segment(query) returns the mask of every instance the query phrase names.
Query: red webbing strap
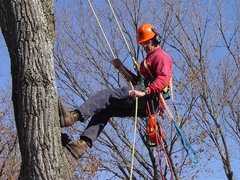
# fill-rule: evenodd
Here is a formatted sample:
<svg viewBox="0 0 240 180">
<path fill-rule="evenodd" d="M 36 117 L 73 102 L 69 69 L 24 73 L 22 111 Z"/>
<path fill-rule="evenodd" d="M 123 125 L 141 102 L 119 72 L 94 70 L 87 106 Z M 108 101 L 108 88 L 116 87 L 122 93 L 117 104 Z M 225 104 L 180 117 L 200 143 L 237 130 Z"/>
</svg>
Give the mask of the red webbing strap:
<svg viewBox="0 0 240 180">
<path fill-rule="evenodd" d="M 165 179 L 164 175 L 162 171 L 162 167 L 161 163 L 160 152 L 162 148 L 166 161 L 166 165 L 167 164 L 170 170 L 171 176 L 170 175 L 170 180 L 172 180 L 173 174 L 173 168 L 169 157 L 167 153 L 167 151 L 163 143 L 163 140 L 165 136 L 161 126 L 158 122 L 157 124 L 157 128 L 158 126 L 157 133 L 157 143 L 158 155 L 160 170 L 160 172 L 162 179 Z"/>
<path fill-rule="evenodd" d="M 152 113 L 151 112 L 150 105 L 149 104 L 149 100 L 146 101 L 147 111 L 147 115 L 150 117 Z"/>
<path fill-rule="evenodd" d="M 161 158 L 159 157 L 161 157 L 160 152 L 161 150 L 159 146 L 157 146 L 158 151 L 157 149 L 158 155 L 159 164 L 161 179 L 164 180 L 165 180 L 165 178 L 162 166 Z"/>
<path fill-rule="evenodd" d="M 157 138 L 157 147 L 158 157 L 159 163 L 160 173 L 162 180 L 165 180 L 166 179 L 164 175 L 162 165 L 161 156 L 160 151 L 161 153 L 161 144 L 160 146 L 161 142 L 161 139 L 162 141 L 161 136 L 161 134 L 159 137 L 159 133 L 156 134 L 157 136 L 156 140 Z"/>
<path fill-rule="evenodd" d="M 163 141 L 165 137 L 161 124 L 157 122 L 156 129 L 156 141 L 158 156 L 160 171 L 160 173 L 162 180 L 164 180 L 166 179 L 163 172 L 161 157 L 161 155 L 160 153 L 162 148 L 163 151 L 167 166 L 169 167 L 171 175 L 170 178 L 170 180 L 172 180 L 173 174 L 173 168 L 169 157 L 166 149 L 163 143 L 164 143 Z M 152 115 L 150 107 L 149 101 L 147 101 L 147 110 L 149 117 Z"/>
</svg>

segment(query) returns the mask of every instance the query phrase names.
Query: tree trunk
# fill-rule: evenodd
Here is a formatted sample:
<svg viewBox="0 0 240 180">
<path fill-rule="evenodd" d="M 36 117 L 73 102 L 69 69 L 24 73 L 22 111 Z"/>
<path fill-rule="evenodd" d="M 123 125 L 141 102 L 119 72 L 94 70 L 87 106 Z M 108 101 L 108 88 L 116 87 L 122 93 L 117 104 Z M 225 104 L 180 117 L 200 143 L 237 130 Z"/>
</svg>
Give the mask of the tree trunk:
<svg viewBox="0 0 240 180">
<path fill-rule="evenodd" d="M 54 27 L 54 15 L 53 0 L 0 0 L 0 24 L 9 52 L 11 60 L 12 86 L 12 99 L 14 107 L 15 118 L 19 140 L 22 162 L 20 175 L 20 179 L 71 179 L 66 166 L 66 162 L 62 147 L 61 145 L 59 119 L 57 101 L 57 96 L 53 63 Z"/>
</svg>

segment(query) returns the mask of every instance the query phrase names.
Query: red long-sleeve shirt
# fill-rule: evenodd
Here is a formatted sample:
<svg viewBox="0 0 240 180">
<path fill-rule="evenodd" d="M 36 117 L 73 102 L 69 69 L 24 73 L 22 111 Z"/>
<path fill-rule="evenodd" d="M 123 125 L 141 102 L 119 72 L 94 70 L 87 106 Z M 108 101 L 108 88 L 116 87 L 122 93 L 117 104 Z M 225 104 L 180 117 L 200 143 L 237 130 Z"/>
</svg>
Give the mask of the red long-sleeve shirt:
<svg viewBox="0 0 240 180">
<path fill-rule="evenodd" d="M 172 76 L 172 59 L 168 53 L 163 50 L 159 47 L 154 51 L 147 55 L 146 60 L 147 65 L 153 76 L 153 80 L 146 88 L 146 90 L 148 94 L 152 94 L 157 93 L 161 91 L 170 84 L 170 79 Z M 144 66 L 144 60 L 143 60 L 140 65 L 140 70 L 143 76 L 147 78 L 152 79 L 150 74 L 148 72 Z"/>
</svg>

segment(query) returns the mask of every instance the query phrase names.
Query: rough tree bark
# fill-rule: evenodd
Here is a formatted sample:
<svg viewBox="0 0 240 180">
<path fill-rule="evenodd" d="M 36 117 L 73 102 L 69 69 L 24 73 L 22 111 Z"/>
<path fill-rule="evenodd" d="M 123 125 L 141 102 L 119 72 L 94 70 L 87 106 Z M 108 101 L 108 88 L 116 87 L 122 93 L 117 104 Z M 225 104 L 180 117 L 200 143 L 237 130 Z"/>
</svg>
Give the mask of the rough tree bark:
<svg viewBox="0 0 240 180">
<path fill-rule="evenodd" d="M 21 170 L 19 179 L 71 179 L 66 166 L 66 161 L 61 157 L 64 157 L 60 139 L 60 131 L 58 110 L 57 103 L 57 95 L 55 83 L 55 77 L 53 63 L 54 25 L 54 15 L 53 0 L 0 0 L 0 25 L 7 45 L 11 60 L 12 86 L 12 98 L 21 154 L 22 158 Z"/>
</svg>

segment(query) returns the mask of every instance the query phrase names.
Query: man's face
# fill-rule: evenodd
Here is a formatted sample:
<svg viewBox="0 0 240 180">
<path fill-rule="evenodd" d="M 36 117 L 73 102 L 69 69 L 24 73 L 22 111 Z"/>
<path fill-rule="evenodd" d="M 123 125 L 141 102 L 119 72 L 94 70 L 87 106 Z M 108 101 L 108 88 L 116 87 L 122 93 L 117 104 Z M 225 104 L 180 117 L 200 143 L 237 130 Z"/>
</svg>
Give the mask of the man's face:
<svg viewBox="0 0 240 180">
<path fill-rule="evenodd" d="M 141 43 L 141 45 L 144 49 L 147 54 L 151 53 L 155 48 L 155 46 L 153 46 L 152 40 L 149 40 L 143 43 Z"/>
</svg>

